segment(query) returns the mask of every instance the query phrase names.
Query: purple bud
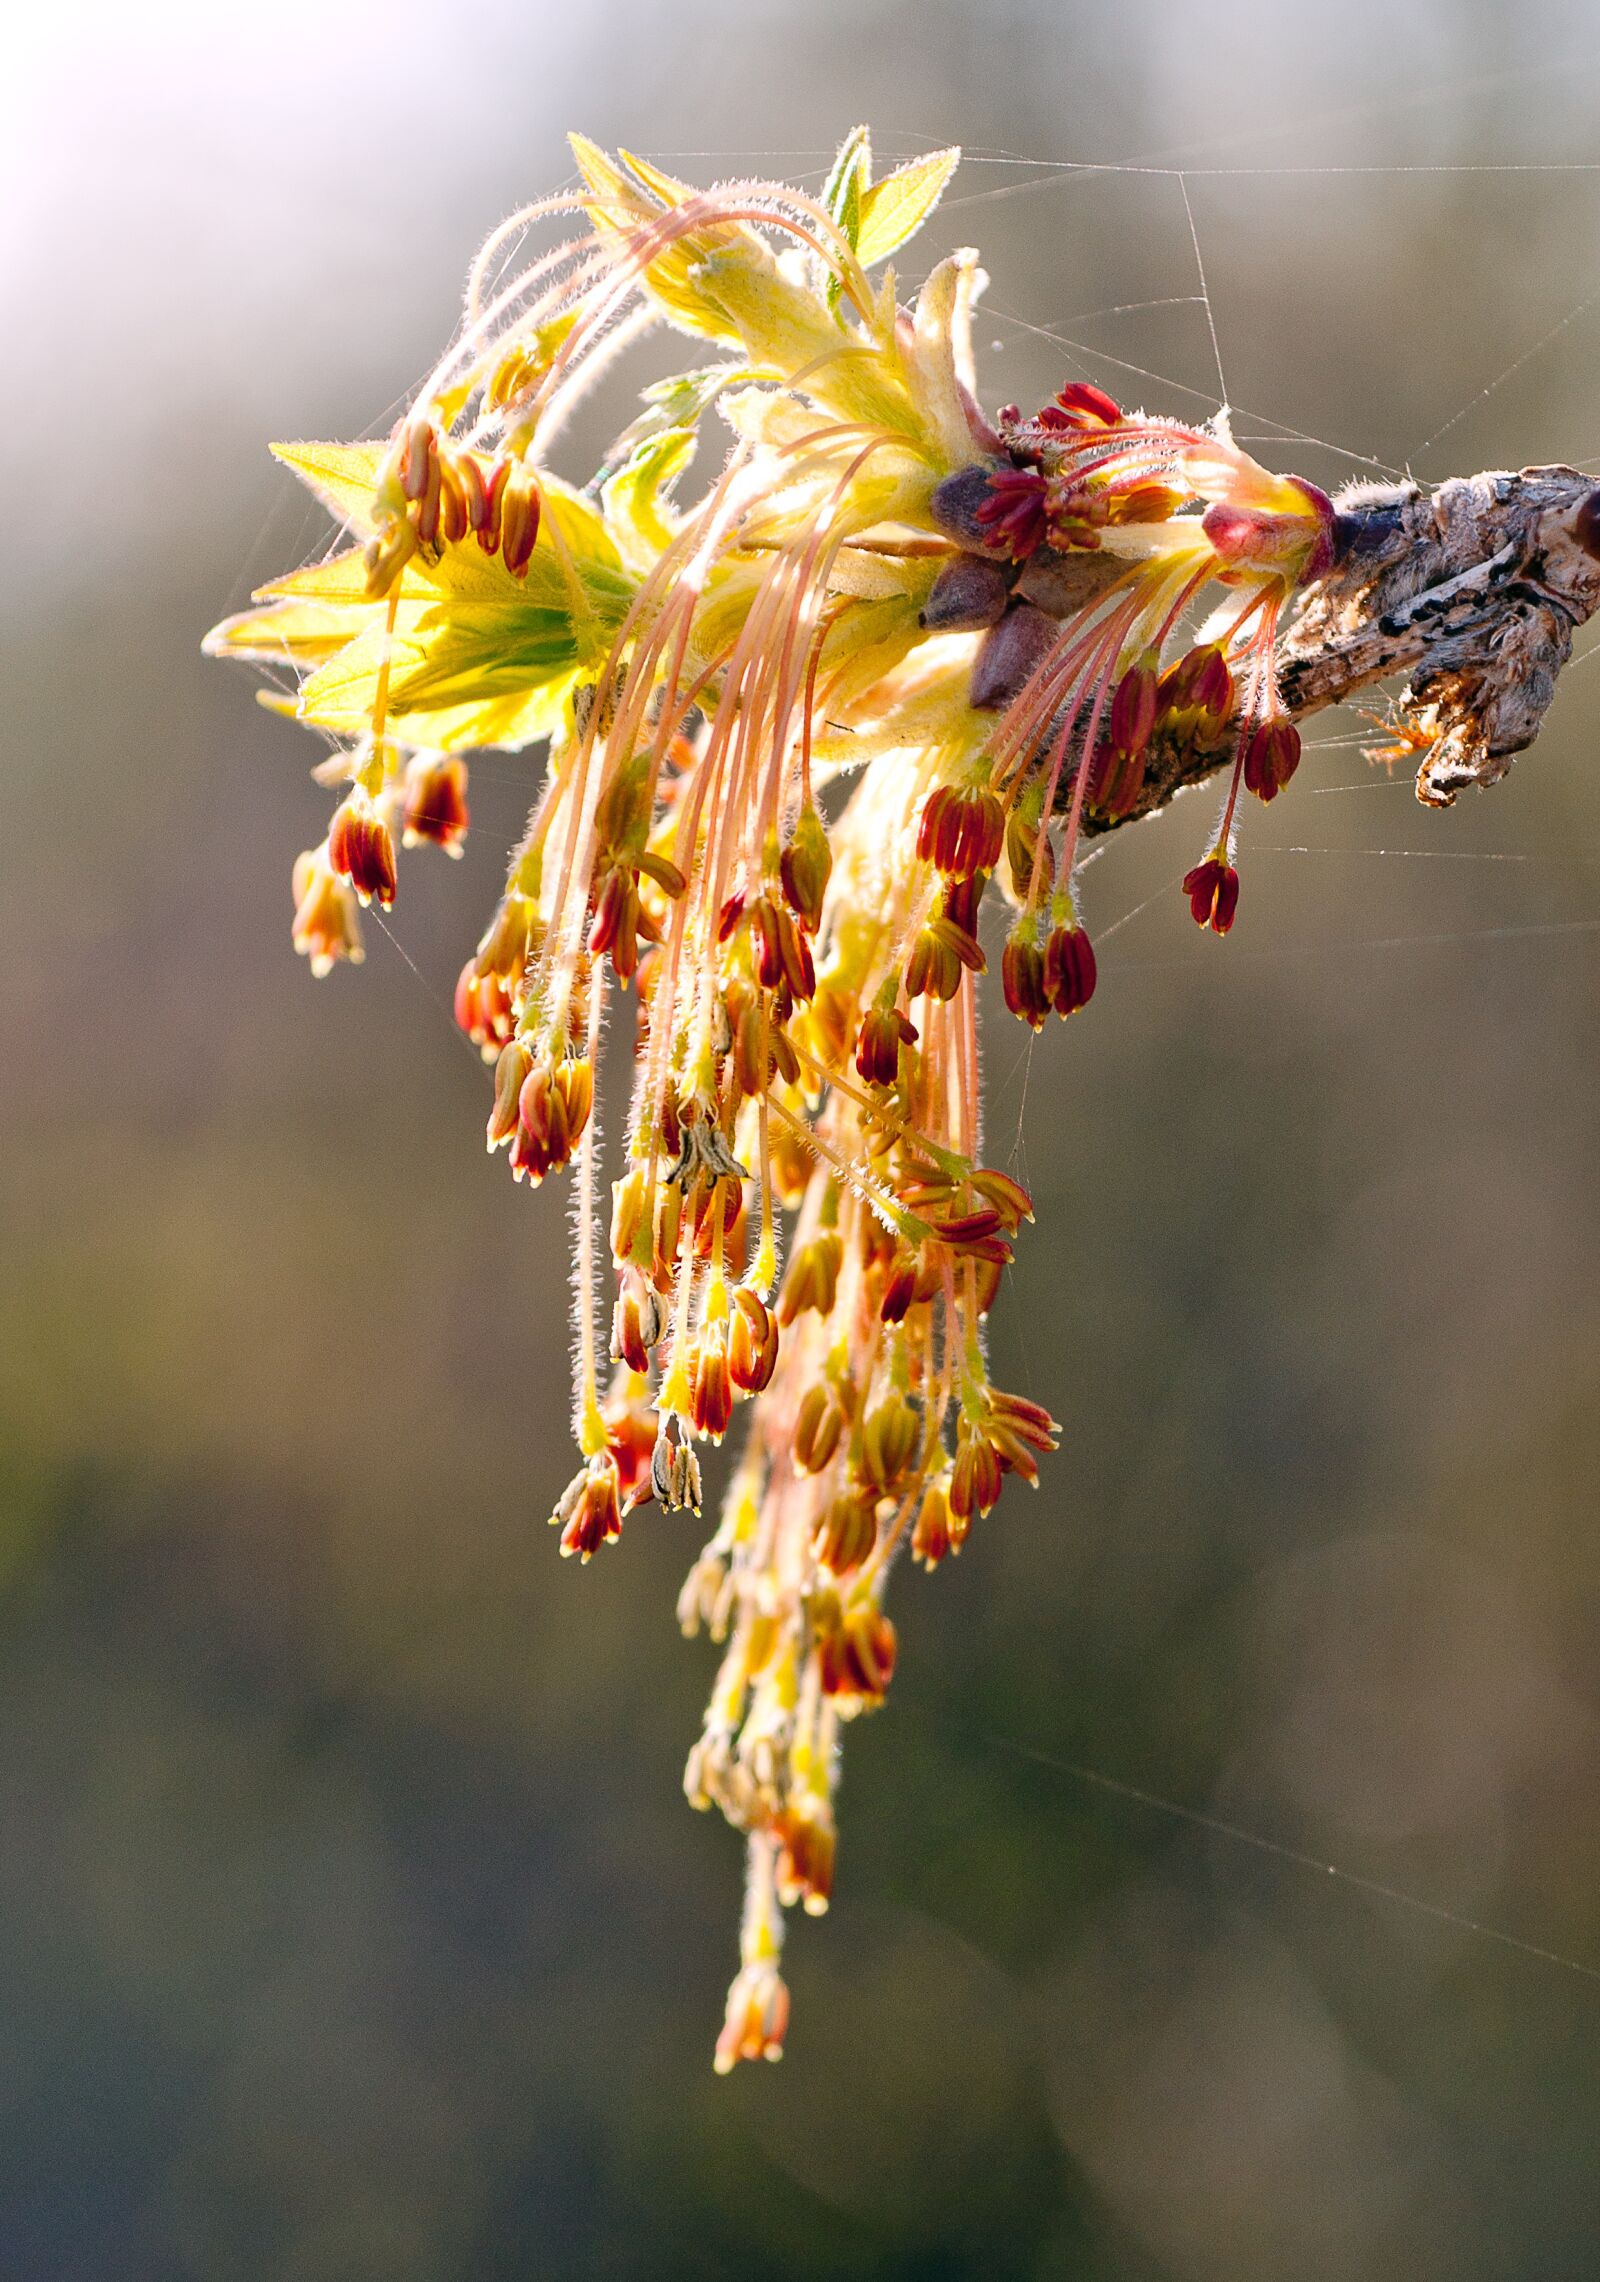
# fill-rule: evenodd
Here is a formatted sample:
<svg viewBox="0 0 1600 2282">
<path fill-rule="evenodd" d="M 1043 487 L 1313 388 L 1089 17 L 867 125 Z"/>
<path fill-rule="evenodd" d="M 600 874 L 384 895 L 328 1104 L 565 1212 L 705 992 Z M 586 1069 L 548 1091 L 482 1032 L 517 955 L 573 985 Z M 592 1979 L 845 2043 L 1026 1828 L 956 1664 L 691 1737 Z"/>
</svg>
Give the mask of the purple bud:
<svg viewBox="0 0 1600 2282">
<path fill-rule="evenodd" d="M 918 619 L 921 626 L 929 632 L 970 631 L 994 626 L 1004 615 L 1010 595 L 1003 567 L 991 559 L 964 553 L 953 558 L 939 571 Z"/>
<path fill-rule="evenodd" d="M 1009 704 L 1020 692 L 1061 632 L 1055 620 L 1032 604 L 1014 604 L 983 640 L 973 667 L 968 702 L 977 710 L 999 710 Z"/>
</svg>

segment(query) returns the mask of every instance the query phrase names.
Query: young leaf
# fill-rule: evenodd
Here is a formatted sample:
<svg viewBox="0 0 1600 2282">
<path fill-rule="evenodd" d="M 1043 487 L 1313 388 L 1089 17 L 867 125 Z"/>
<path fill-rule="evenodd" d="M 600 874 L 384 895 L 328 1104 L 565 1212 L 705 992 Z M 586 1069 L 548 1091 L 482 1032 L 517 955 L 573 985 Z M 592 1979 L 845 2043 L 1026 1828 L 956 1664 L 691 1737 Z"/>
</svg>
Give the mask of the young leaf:
<svg viewBox="0 0 1600 2282">
<path fill-rule="evenodd" d="M 836 223 L 853 251 L 859 243 L 864 201 L 871 186 L 871 152 L 869 128 L 863 124 L 854 128 L 841 147 L 824 188 L 823 205 Z M 843 288 L 837 273 L 830 272 L 825 286 L 829 309 L 837 308 Z"/>
<path fill-rule="evenodd" d="M 950 147 L 909 163 L 864 191 L 856 250 L 864 268 L 880 262 L 909 240 L 931 214 L 960 160 L 960 147 Z"/>
</svg>

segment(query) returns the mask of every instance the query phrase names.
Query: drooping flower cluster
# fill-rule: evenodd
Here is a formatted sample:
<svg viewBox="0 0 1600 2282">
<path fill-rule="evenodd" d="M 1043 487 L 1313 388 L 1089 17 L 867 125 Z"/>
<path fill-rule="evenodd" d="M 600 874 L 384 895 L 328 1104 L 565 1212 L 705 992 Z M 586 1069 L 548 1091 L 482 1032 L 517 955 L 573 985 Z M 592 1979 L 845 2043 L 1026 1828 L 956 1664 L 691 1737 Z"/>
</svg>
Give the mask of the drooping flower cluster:
<svg viewBox="0 0 1600 2282">
<path fill-rule="evenodd" d="M 743 1946 L 716 2065 L 780 2050 L 789 2003 L 778 1970 L 784 1908 L 825 1909 L 832 1886 L 840 1725 L 883 1701 L 898 1651 L 884 1590 L 901 1551 L 933 1570 L 997 1502 L 1008 1473 L 1032 1484 L 1058 1430 L 1042 1408 L 990 1381 L 983 1330 L 1030 1199 L 983 1151 L 976 983 L 988 964 L 984 911 L 1006 909 L 1000 976 L 1010 1012 L 1037 1029 L 1088 1004 L 1097 974 L 1074 883 L 1081 834 L 1148 801 L 1152 757 L 1178 746 L 1234 755 L 1219 829 L 1184 885 L 1198 922 L 1226 933 L 1239 893 L 1232 852 L 1239 789 L 1270 801 L 1295 773 L 1299 741 L 1276 698 L 1272 640 L 1287 597 L 1327 564 L 1333 515 L 1314 487 L 1261 469 L 1225 432 L 1133 414 L 1081 383 L 1032 418 L 977 409 L 966 336 L 981 277 L 971 253 L 942 261 L 907 309 L 884 262 L 933 208 L 957 158 L 942 152 L 874 181 L 865 131 L 848 141 L 820 200 L 767 181 L 700 191 L 575 139 L 583 190 L 513 216 L 475 263 L 462 332 L 387 440 L 277 447 L 349 532 L 345 549 L 270 586 L 209 638 L 212 651 L 296 668 L 282 707 L 330 737 L 340 798 L 326 840 L 294 867 L 294 941 L 318 972 L 361 955 L 360 907 L 395 899 L 397 839 L 457 851 L 468 824 L 466 750 L 549 740 L 548 770 L 495 913 L 459 977 L 456 1018 L 495 1069 L 487 1139 L 532 1186 L 570 1166 L 577 1185 L 575 1433 L 581 1464 L 553 1509 L 562 1551 L 588 1561 L 642 1504 L 700 1510 L 701 1451 L 750 1418 L 718 1524 L 683 1588 L 680 1619 L 723 1651 L 686 1789 L 749 1836 Z M 647 387 L 644 409 L 582 491 L 553 472 L 549 444 L 585 385 L 654 323 L 713 342 L 718 359 Z M 594 1079 L 609 1007 L 633 999 L 633 1100 L 604 1205 Z M 696 497 L 682 496 L 701 435 L 720 417 L 732 439 Z M 541 252 L 529 234 L 566 215 L 578 233 Z"/>
</svg>

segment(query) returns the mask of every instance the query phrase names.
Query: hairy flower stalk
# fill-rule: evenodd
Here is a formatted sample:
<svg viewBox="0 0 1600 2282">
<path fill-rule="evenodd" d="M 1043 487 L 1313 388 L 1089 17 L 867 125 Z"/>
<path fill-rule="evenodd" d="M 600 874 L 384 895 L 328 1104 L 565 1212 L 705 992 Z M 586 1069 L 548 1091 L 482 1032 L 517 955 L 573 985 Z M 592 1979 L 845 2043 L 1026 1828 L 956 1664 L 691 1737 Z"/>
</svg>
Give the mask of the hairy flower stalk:
<svg viewBox="0 0 1600 2282">
<path fill-rule="evenodd" d="M 349 534 L 343 549 L 268 586 L 208 647 L 296 671 L 278 704 L 333 744 L 317 774 L 340 794 L 326 841 L 294 866 L 294 941 L 318 973 L 361 956 L 361 907 L 395 900 L 398 846 L 458 847 L 468 827 L 467 751 L 548 741 L 548 769 L 494 914 L 460 976 L 455 1014 L 495 1070 L 487 1140 L 532 1187 L 570 1168 L 577 1185 L 575 1473 L 553 1508 L 561 1552 L 587 1562 L 643 1504 L 700 1510 L 702 1457 L 750 1406 L 731 1486 L 678 1604 L 684 1631 L 709 1633 L 722 1657 L 685 1789 L 749 1836 L 742 1948 L 716 2064 L 780 2052 L 789 2006 L 779 1967 L 785 1909 L 825 1910 L 833 1884 L 840 1729 L 884 1700 L 898 1653 L 885 1587 L 903 1549 L 931 1570 L 959 1549 L 1012 1474 L 1032 1484 L 1059 1430 L 1041 1407 L 991 1382 L 983 1330 L 1030 1199 L 984 1156 L 976 985 L 987 964 L 983 911 L 1002 906 L 1004 1001 L 1034 1029 L 1086 1006 L 1097 975 L 1074 872 L 1082 838 L 1152 804 L 1154 778 L 1227 771 L 1221 812 L 1183 885 L 1196 921 L 1222 935 L 1235 921 L 1241 796 L 1277 798 L 1300 757 L 1274 661 L 1285 606 L 1334 563 L 1338 519 L 1314 485 L 1261 468 L 1226 432 L 1132 412 L 1078 382 L 1033 416 L 977 409 L 967 331 L 983 278 L 969 252 L 941 262 L 908 309 L 884 263 L 931 211 L 957 159 L 944 151 L 877 180 L 858 130 L 819 200 L 763 180 L 697 190 L 574 138 L 583 188 L 512 217 L 474 264 L 461 332 L 387 440 L 277 446 Z M 550 446 L 583 390 L 652 324 L 711 343 L 712 359 L 647 387 L 644 408 L 582 490 L 553 471 Z M 593 1093 L 609 1012 L 633 998 L 633 1093 L 625 1137 L 603 1169 Z M 696 449 L 731 430 L 708 483 L 688 496 Z M 543 224 L 573 230 L 549 251 L 525 250 Z"/>
</svg>

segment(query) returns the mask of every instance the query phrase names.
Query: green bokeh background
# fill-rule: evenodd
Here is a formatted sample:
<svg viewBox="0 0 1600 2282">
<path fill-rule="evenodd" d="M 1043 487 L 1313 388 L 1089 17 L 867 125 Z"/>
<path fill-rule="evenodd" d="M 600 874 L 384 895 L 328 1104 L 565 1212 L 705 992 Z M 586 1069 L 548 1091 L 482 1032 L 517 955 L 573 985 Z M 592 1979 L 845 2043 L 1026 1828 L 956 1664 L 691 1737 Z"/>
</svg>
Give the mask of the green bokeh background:
<svg viewBox="0 0 1600 2282">
<path fill-rule="evenodd" d="M 712 1666 L 670 1615 L 696 1527 L 649 1511 L 589 1570 L 559 1563 L 542 1520 L 563 1477 L 565 1202 L 516 1191 L 478 1143 L 486 1080 L 443 1008 L 528 800 L 534 756 L 476 767 L 467 861 L 407 863 L 391 942 L 317 988 L 288 950 L 289 861 L 322 828 L 309 739 L 255 709 L 247 677 L 200 661 L 205 626 L 324 539 L 265 439 L 378 431 L 450 330 L 470 249 L 512 204 L 566 179 L 568 125 L 707 178 L 752 162 L 812 180 L 858 116 L 892 155 L 959 138 L 974 155 L 911 265 L 975 241 L 994 279 L 977 337 L 986 398 L 1035 401 L 1076 373 L 1168 410 L 1209 412 L 1217 383 L 1178 182 L 1185 165 L 1239 433 L 1324 484 L 1363 469 L 1303 434 L 1430 476 L 1600 452 L 1593 388 L 1600 28 L 1588 6 L 1168 4 L 490 0 L 469 14 L 394 0 L 273 8 L 42 9 L 14 36 L 0 241 L 6 310 L 5 796 L 0 901 L 0 2274 L 8 2282 L 495 2282 L 550 2277 L 838 2277 L 857 2282 L 1574 2282 L 1596 2269 L 1599 1990 L 1593 1980 L 1088 1783 L 1087 1767 L 1600 1969 L 1600 1463 L 1596 1022 L 1600 1007 L 1600 676 L 1576 667 L 1536 753 L 1495 793 L 1434 817 L 1365 769 L 1346 718 L 1325 721 L 1291 798 L 1246 825 L 1244 916 L 1225 947 L 1192 929 L 1174 885 L 1206 832 L 1204 797 L 1114 844 L 1086 881 L 1103 974 L 1092 1015 L 1032 1047 L 1004 1017 L 989 1026 L 990 1155 L 1030 1180 L 1039 1208 L 994 1322 L 994 1368 L 1067 1422 L 1037 1496 L 1011 1492 L 954 1568 L 896 1580 L 903 1663 L 889 1710 L 848 1737 L 839 1900 L 791 1938 L 795 2025 L 784 2065 L 714 2081 L 708 2056 L 734 1951 L 738 1845 L 676 1789 Z"/>
</svg>

